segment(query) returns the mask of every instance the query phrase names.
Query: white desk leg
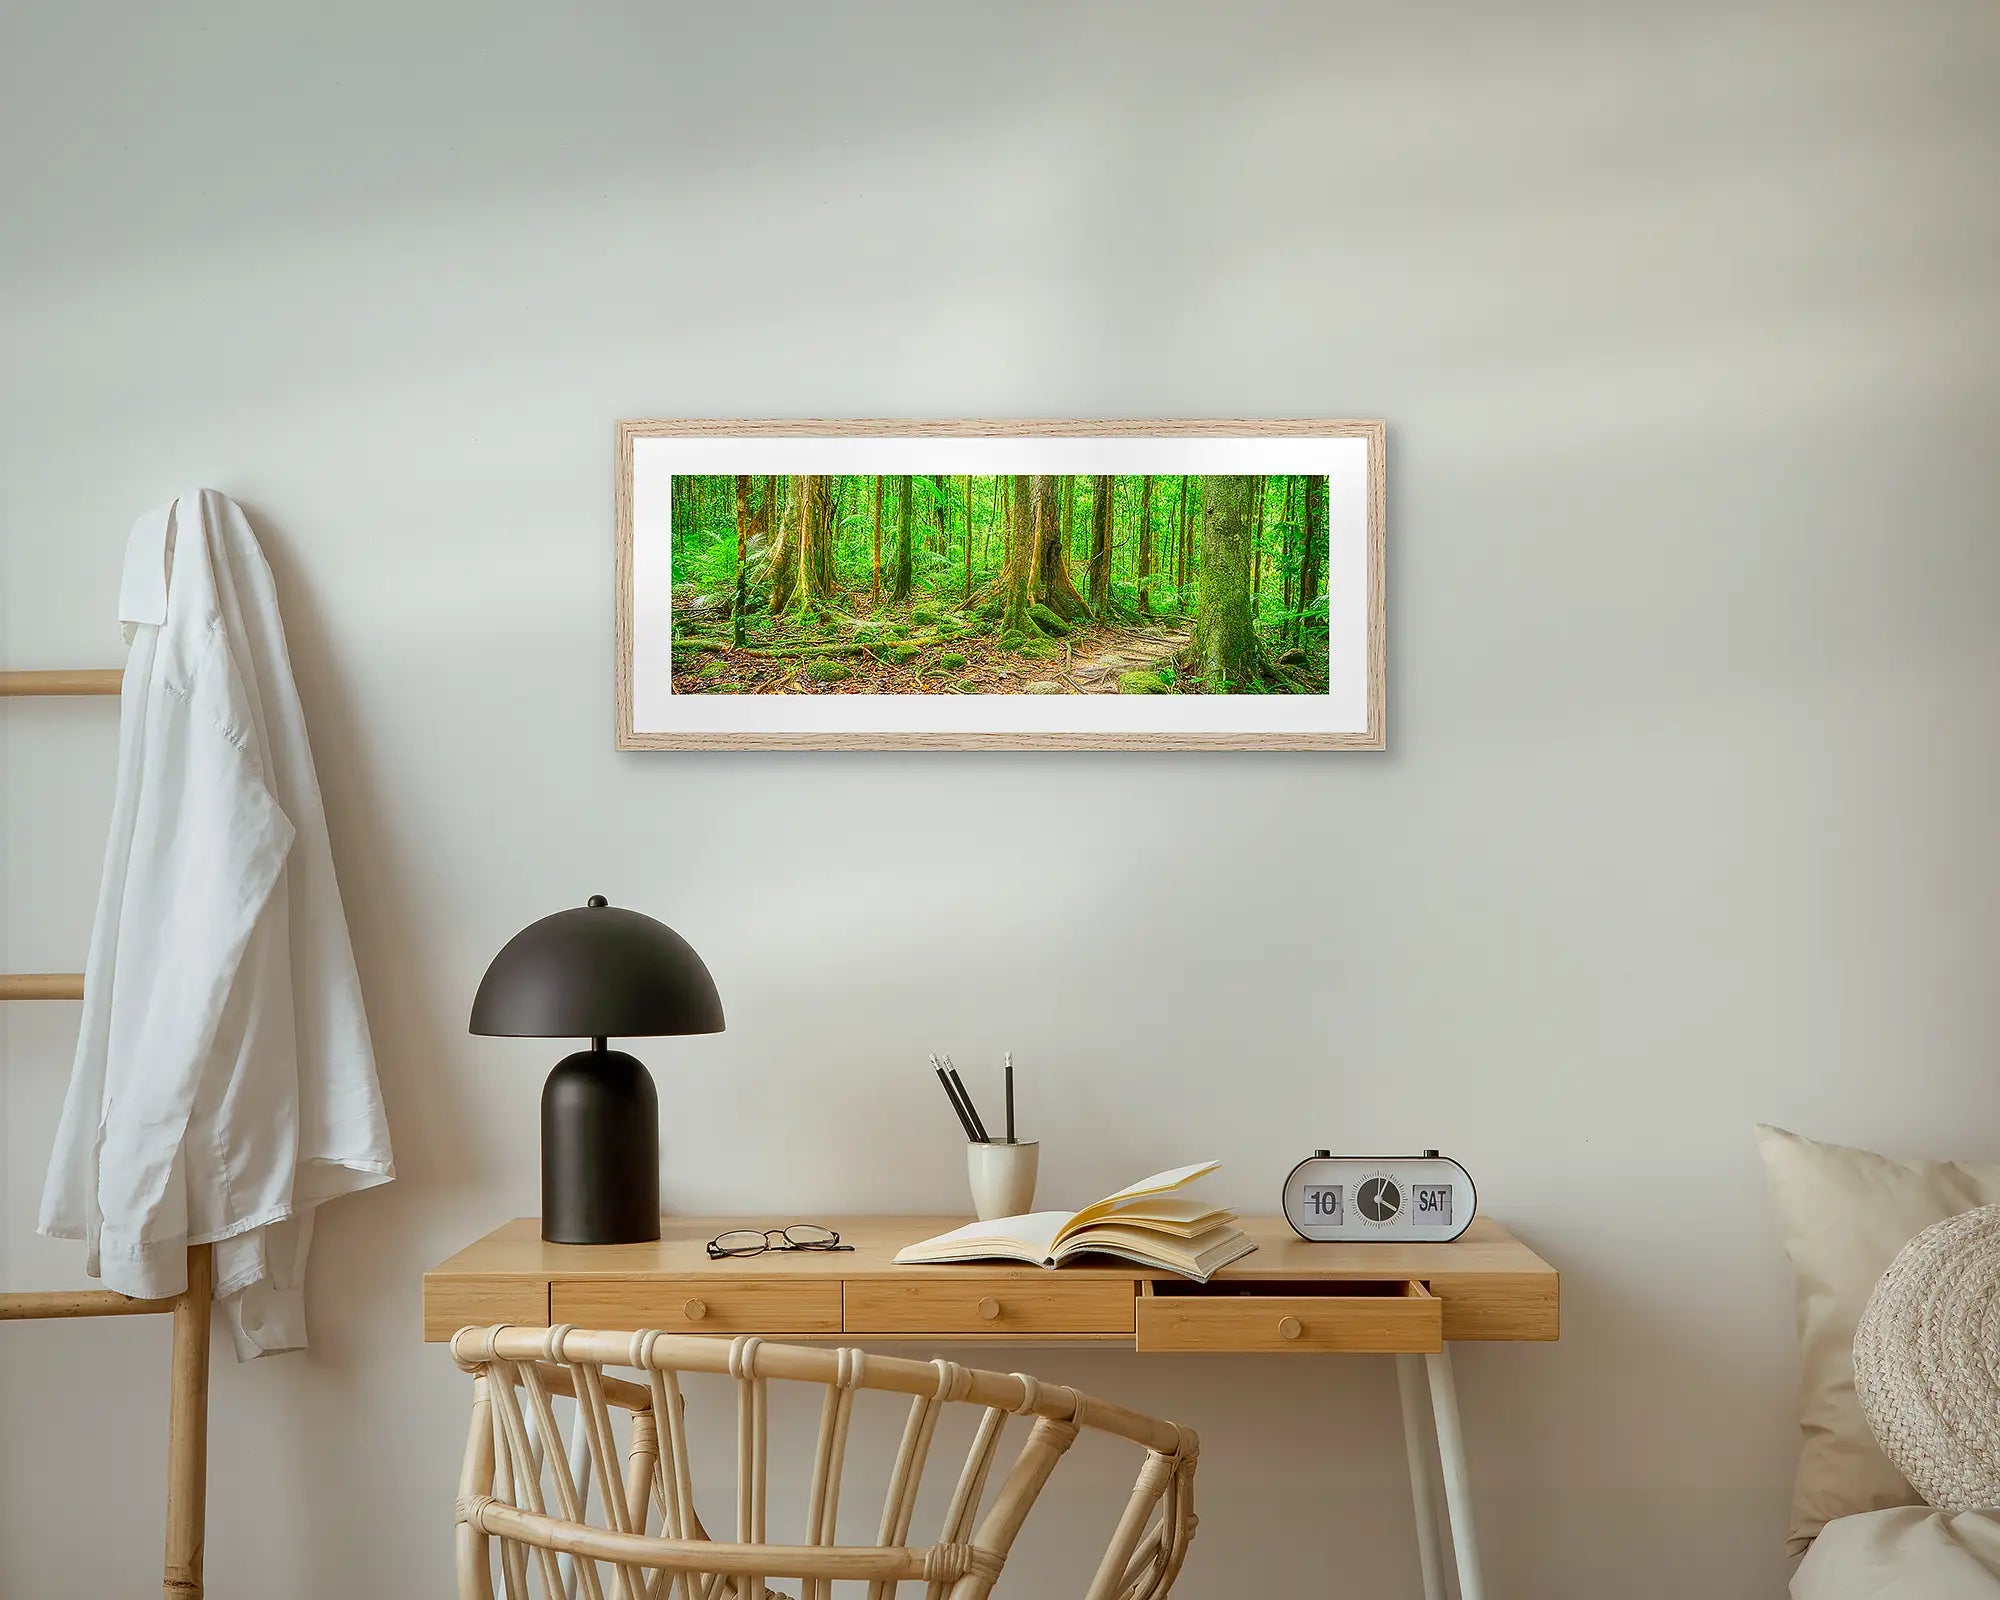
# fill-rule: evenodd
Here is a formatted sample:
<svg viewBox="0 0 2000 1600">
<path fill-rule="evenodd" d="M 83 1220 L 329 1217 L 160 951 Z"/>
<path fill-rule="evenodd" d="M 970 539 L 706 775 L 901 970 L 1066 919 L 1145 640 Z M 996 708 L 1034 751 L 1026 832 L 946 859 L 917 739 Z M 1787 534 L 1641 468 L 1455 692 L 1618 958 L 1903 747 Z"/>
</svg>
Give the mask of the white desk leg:
<svg viewBox="0 0 2000 1600">
<path fill-rule="evenodd" d="M 1458 1574 L 1459 1600 L 1483 1600 L 1483 1594 L 1463 1439 L 1448 1344 L 1438 1353 L 1425 1355 L 1443 1479 L 1447 1515 Z"/>
<path fill-rule="evenodd" d="M 1409 1469 L 1423 1586 L 1424 1600 L 1446 1600 L 1438 1533 L 1438 1515 L 1430 1472 L 1430 1427 L 1423 1410 L 1422 1369 L 1418 1355 L 1402 1354 L 1395 1356 L 1407 1459 Z"/>
</svg>

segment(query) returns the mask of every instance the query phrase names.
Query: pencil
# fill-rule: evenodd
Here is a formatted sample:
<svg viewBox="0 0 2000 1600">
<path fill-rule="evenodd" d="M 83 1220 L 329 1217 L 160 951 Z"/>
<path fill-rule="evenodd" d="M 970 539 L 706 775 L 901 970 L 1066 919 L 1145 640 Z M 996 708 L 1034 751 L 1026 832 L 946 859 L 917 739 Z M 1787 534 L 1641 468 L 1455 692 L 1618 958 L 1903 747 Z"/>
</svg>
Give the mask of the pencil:
<svg viewBox="0 0 2000 1600">
<path fill-rule="evenodd" d="M 929 1058 L 936 1071 L 939 1082 L 961 1124 L 968 1142 L 980 1142 L 965 1109 L 961 1104 L 944 1069 L 938 1062 L 938 1058 L 934 1055 Z"/>
<path fill-rule="evenodd" d="M 965 1110 L 968 1114 L 974 1139 L 983 1143 L 991 1142 L 982 1118 L 973 1100 L 947 1054 L 945 1060 L 951 1083 L 956 1090 Z"/>
<path fill-rule="evenodd" d="M 1005 1058 L 1004 1090 L 1005 1102 L 1006 1143 L 1012 1144 L 1016 1142 L 1014 1075 L 1011 1052 L 1007 1052 Z"/>
</svg>

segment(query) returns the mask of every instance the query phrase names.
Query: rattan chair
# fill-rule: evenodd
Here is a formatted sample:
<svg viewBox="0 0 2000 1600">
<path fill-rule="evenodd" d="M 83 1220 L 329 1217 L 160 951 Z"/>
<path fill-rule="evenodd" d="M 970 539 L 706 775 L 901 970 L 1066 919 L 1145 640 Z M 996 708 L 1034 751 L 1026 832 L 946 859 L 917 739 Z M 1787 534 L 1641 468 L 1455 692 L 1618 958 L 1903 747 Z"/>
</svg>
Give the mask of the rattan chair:
<svg viewBox="0 0 2000 1600">
<path fill-rule="evenodd" d="M 508 1600 L 528 1600 L 531 1563 L 546 1600 L 577 1592 L 586 1600 L 778 1600 L 767 1580 L 797 1579 L 802 1600 L 831 1600 L 835 1580 L 865 1581 L 869 1600 L 894 1600 L 902 1583 L 923 1584 L 926 1600 L 982 1600 L 991 1592 L 1035 1502 L 1079 1430 L 1093 1430 L 1143 1447 L 1145 1458 L 1084 1600 L 1161 1600 L 1176 1579 L 1194 1530 L 1193 1481 L 1199 1443 L 1191 1430 L 1034 1378 L 836 1349 L 678 1335 L 503 1326 L 459 1331 L 452 1355 L 474 1378 L 473 1408 L 457 1503 L 458 1592 L 462 1600 L 493 1596 L 493 1541 Z M 911 1397 L 873 1545 L 840 1545 L 834 1535 L 855 1396 L 869 1390 Z M 735 1404 L 735 1539 L 712 1541 L 695 1509 L 682 1380 L 688 1374 L 732 1380 Z M 766 1536 L 771 1383 L 819 1386 L 821 1398 L 802 1543 L 775 1543 Z M 919 1488 L 941 1412 L 956 1402 L 982 1408 L 935 1543 L 912 1543 L 910 1534 Z M 1030 1418 L 1025 1439 L 980 1513 L 1008 1417 Z M 572 1397 L 582 1445 L 574 1462 L 564 1449 L 552 1400 Z M 590 1521 L 591 1476 L 602 1488 L 602 1521 Z M 606 1365 L 636 1369 L 637 1382 L 605 1373 Z M 621 1460 L 618 1413 L 626 1414 Z"/>
</svg>

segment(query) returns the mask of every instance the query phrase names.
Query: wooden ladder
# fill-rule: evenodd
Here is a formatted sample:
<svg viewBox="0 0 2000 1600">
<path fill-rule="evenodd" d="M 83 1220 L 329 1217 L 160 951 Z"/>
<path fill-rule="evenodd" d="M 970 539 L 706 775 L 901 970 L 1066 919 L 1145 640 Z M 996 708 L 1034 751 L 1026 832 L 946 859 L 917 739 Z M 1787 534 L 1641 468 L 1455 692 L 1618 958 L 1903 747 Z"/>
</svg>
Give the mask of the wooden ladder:
<svg viewBox="0 0 2000 1600">
<path fill-rule="evenodd" d="M 203 1593 L 207 1415 L 213 1246 L 205 1243 L 187 1248 L 187 1287 L 179 1296 L 154 1300 L 135 1299 L 106 1289 L 0 1293 L 0 1321 L 154 1314 L 172 1315 L 172 1335 L 163 1600 L 199 1600 Z M 122 672 L 110 670 L 0 672 L 0 697 L 39 695 L 117 695 L 121 690 Z M 0 974 L 0 1000 L 57 1000 L 82 998 L 82 974 Z"/>
</svg>

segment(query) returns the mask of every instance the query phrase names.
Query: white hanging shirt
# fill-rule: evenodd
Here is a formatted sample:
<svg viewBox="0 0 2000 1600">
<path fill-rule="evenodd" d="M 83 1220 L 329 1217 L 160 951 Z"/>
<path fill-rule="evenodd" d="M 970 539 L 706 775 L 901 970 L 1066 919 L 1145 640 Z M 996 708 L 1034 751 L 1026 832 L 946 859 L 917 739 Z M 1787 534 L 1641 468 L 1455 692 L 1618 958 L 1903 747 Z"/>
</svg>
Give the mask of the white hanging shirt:
<svg viewBox="0 0 2000 1600">
<path fill-rule="evenodd" d="M 306 1345 L 303 1282 L 315 1206 L 394 1177 L 386 1122 L 319 792 L 269 569 L 239 506 L 214 490 L 196 490 L 140 519 L 128 546 L 119 606 L 131 647 L 123 679 L 118 773 L 111 828 L 86 970 L 81 1034 L 38 1221 L 42 1234 L 87 1241 L 89 1271 L 119 1292 L 152 1299 L 182 1292 L 188 1244 L 215 1242 L 215 1298 L 225 1303 L 239 1359 Z"/>
</svg>

